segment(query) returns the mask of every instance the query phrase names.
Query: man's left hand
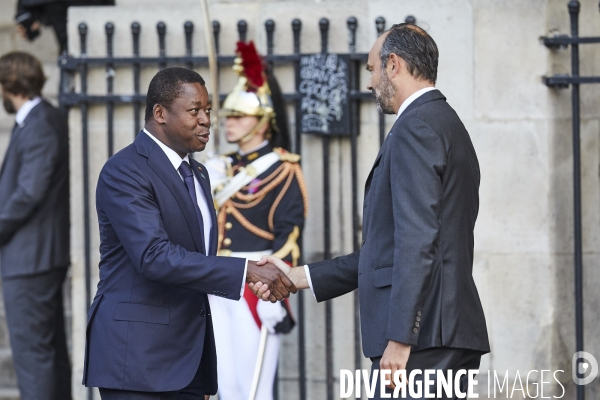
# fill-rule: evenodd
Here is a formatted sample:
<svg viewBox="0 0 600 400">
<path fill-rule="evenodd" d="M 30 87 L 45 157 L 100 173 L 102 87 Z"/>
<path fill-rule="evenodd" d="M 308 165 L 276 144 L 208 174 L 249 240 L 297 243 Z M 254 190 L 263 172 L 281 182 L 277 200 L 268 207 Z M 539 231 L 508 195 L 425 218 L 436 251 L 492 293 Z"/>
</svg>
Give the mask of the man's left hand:
<svg viewBox="0 0 600 400">
<path fill-rule="evenodd" d="M 393 379 L 394 375 L 397 370 L 406 370 L 406 366 L 408 361 L 411 349 L 411 346 L 409 345 L 391 340 L 390 339 L 380 361 L 380 370 L 391 370 L 391 382 L 386 386 L 391 389 L 395 389 L 395 385 Z"/>
</svg>

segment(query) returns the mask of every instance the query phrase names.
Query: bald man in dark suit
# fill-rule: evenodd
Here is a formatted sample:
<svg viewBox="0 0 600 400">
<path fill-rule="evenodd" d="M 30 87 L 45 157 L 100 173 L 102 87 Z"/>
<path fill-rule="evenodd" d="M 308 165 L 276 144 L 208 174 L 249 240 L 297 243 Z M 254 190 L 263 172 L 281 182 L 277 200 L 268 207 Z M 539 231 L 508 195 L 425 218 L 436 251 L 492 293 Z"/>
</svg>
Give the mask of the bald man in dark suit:
<svg viewBox="0 0 600 400">
<path fill-rule="evenodd" d="M 298 288 L 311 288 L 318 302 L 332 299 L 359 288 L 363 353 L 372 360 L 372 371 L 390 370 L 392 378 L 396 372 L 431 369 L 445 372 L 463 369 L 478 369 L 481 356 L 490 350 L 484 313 L 472 275 L 474 242 L 473 233 L 479 205 L 478 193 L 480 174 L 477 157 L 468 133 L 454 110 L 449 106 L 441 92 L 434 87 L 437 78 L 438 50 L 434 41 L 423 29 L 411 24 L 398 24 L 382 34 L 369 53 L 367 68 L 371 74 L 369 87 L 375 97 L 379 112 L 396 115 L 396 121 L 376 158 L 365 185 L 362 249 L 355 253 L 293 269 L 271 257 L 267 258 L 287 272 Z M 465 374 L 453 394 L 442 399 L 453 399 L 466 392 L 467 378 Z M 270 292 L 256 284 L 253 289 L 265 299 Z M 379 399 L 380 391 L 378 386 L 374 399 Z M 435 383 L 428 392 L 436 393 Z M 408 394 L 407 398 L 425 398 Z M 392 381 L 387 390 L 396 388 Z"/>
</svg>

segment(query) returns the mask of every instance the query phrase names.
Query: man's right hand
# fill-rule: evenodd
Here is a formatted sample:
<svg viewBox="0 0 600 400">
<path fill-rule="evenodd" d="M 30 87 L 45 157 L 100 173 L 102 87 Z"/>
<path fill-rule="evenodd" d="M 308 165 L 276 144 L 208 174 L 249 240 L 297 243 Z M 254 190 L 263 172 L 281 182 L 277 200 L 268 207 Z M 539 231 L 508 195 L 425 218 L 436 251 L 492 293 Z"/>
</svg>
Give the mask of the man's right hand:
<svg viewBox="0 0 600 400">
<path fill-rule="evenodd" d="M 246 282 L 252 285 L 259 282 L 268 287 L 269 293 L 268 300 L 274 302 L 289 297 L 290 293 L 296 293 L 297 289 L 293 282 L 288 277 L 286 273 L 284 272 L 273 263 L 263 263 L 259 265 L 254 261 L 249 260 L 248 263 L 246 278 Z"/>
<path fill-rule="evenodd" d="M 292 281 L 296 289 L 304 289 L 309 288 L 309 286 L 304 267 L 299 267 L 293 268 L 279 258 L 272 256 L 263 256 L 257 264 L 259 265 L 274 264 Z M 274 295 L 271 290 L 269 285 L 265 284 L 261 281 L 256 281 L 258 282 L 249 283 L 249 286 L 255 295 L 263 300 L 268 300 L 272 302 L 276 301 Z"/>
</svg>

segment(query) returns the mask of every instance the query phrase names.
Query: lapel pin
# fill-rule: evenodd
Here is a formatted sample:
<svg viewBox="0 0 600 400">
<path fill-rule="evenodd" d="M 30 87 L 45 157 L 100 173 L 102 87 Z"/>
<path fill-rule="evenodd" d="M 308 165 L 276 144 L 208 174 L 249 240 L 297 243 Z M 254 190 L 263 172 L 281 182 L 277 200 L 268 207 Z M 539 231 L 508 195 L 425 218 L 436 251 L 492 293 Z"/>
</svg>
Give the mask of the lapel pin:
<svg viewBox="0 0 600 400">
<path fill-rule="evenodd" d="M 202 167 L 200 166 L 196 167 L 198 168 L 198 170 L 202 171 Z"/>
<path fill-rule="evenodd" d="M 204 175 L 202 174 L 204 173 L 200 173 L 201 177 L 204 179 L 206 179 Z"/>
</svg>

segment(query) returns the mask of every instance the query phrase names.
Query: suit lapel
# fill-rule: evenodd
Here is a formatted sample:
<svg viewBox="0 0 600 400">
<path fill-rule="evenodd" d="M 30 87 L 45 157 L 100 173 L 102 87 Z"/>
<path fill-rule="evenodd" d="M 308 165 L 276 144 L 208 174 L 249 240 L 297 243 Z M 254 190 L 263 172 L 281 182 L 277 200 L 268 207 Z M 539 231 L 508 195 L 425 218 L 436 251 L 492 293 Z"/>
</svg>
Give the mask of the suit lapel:
<svg viewBox="0 0 600 400">
<path fill-rule="evenodd" d="M 152 144 L 142 143 L 146 146 L 154 146 L 147 150 L 148 164 L 152 170 L 156 173 L 165 184 L 174 196 L 182 211 L 191 234 L 197 251 L 201 253 L 204 247 L 202 239 L 203 235 L 200 228 L 192 200 L 183 182 L 171 163 L 168 158 L 156 143 L 144 133 L 137 136 L 136 143 L 141 142 L 150 141 Z"/>
<path fill-rule="evenodd" d="M 385 140 L 379 151 L 379 152 L 374 162 L 365 184 L 365 197 L 368 192 L 369 191 L 373 175 L 375 168 L 379 165 L 380 161 L 388 142 L 389 141 Z"/>
<path fill-rule="evenodd" d="M 192 158 L 190 157 L 191 166 L 196 178 L 200 184 L 201 188 L 206 200 L 210 213 L 212 225 L 211 230 L 211 235 L 209 243 L 209 255 L 216 254 L 217 234 L 217 226 L 216 213 L 214 208 L 214 204 L 209 184 L 206 178 L 206 172 L 201 164 Z"/>
</svg>

